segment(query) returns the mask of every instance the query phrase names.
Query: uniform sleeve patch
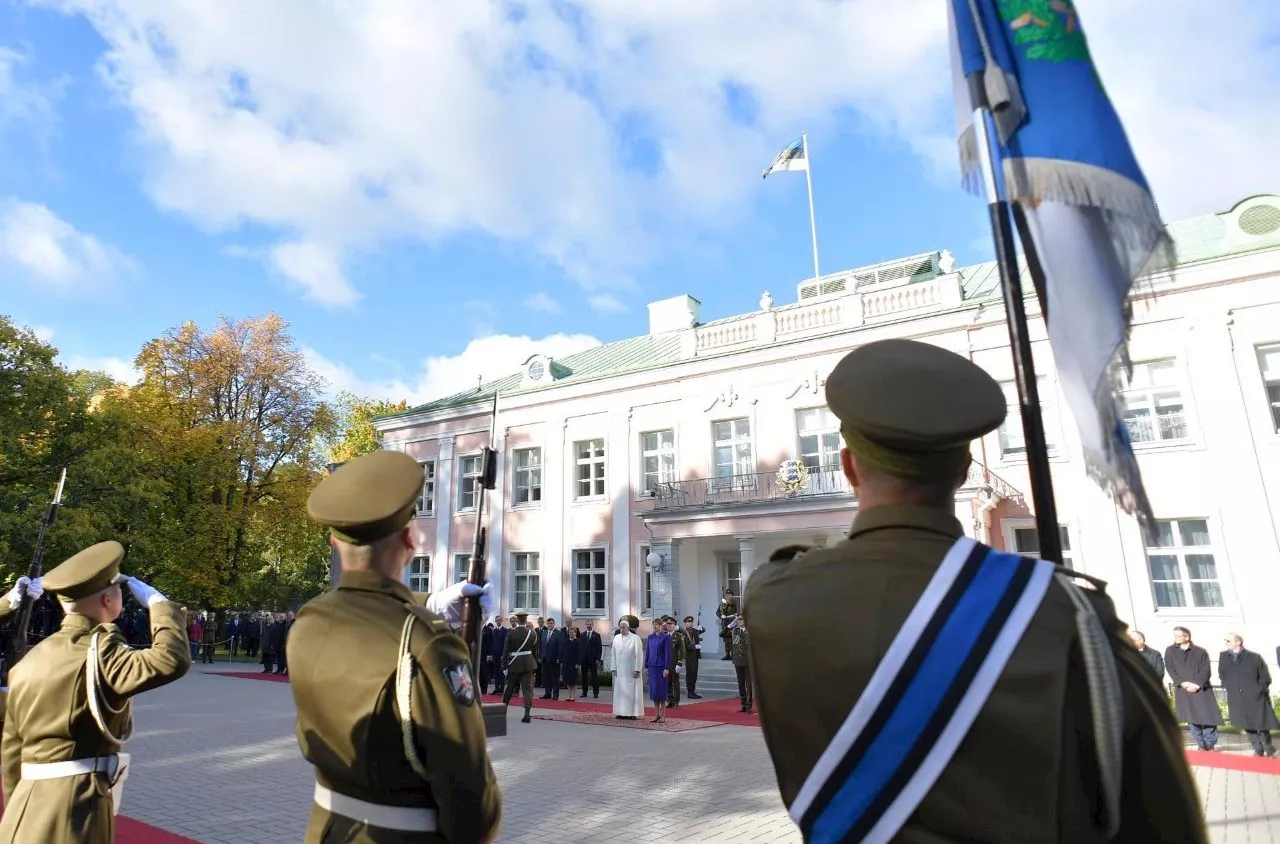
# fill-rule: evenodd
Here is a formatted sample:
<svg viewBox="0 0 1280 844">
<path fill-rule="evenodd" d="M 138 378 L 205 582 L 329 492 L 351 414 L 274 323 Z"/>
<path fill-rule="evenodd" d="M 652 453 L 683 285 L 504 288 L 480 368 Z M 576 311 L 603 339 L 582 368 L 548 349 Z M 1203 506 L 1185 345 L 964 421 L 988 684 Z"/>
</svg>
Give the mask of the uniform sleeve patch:
<svg viewBox="0 0 1280 844">
<path fill-rule="evenodd" d="M 476 690 L 472 675 L 471 663 L 467 662 L 460 662 L 444 670 L 444 674 L 454 698 L 462 704 L 468 706 L 476 702 Z"/>
</svg>

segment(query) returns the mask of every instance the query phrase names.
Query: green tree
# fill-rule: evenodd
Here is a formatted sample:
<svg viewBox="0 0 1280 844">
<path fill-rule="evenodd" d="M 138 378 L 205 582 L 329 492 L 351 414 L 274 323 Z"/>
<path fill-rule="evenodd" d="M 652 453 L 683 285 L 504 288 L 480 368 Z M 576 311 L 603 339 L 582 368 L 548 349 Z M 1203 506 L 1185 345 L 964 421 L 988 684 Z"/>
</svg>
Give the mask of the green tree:
<svg viewBox="0 0 1280 844">
<path fill-rule="evenodd" d="M 329 464 L 342 463 L 361 455 L 378 450 L 381 446 L 372 421 L 378 417 L 408 410 L 408 401 L 394 402 L 361 398 L 350 392 L 342 392 L 337 399 L 337 437 L 327 448 L 326 454 Z"/>
</svg>

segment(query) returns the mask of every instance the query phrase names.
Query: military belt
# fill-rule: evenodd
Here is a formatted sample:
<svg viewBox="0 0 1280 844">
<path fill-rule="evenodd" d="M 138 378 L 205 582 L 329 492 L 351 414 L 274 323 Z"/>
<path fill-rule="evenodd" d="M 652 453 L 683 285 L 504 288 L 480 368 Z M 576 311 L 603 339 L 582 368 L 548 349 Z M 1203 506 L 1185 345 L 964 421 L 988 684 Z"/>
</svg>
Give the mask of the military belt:
<svg viewBox="0 0 1280 844">
<path fill-rule="evenodd" d="M 509 656 L 513 658 L 525 655 L 529 655 L 533 652 L 530 650 L 512 652 Z"/>
<path fill-rule="evenodd" d="M 437 832 L 437 813 L 435 809 L 381 805 L 369 802 L 335 792 L 316 782 L 313 802 L 322 808 L 334 814 L 378 828 L 407 832 Z"/>
<path fill-rule="evenodd" d="M 100 773 L 114 777 L 122 762 L 118 754 L 107 756 L 48 763 L 21 763 L 21 780 L 48 780 Z"/>
</svg>

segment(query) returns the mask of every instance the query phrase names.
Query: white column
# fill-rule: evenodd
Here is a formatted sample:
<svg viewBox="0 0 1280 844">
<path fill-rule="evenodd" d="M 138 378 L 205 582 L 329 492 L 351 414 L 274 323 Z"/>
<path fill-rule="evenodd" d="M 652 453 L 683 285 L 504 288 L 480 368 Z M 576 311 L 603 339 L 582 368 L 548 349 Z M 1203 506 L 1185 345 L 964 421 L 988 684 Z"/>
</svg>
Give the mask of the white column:
<svg viewBox="0 0 1280 844">
<path fill-rule="evenodd" d="M 565 533 L 566 516 L 572 493 L 573 464 L 568 443 L 568 419 L 548 420 L 544 442 L 543 473 L 544 488 L 542 501 L 545 524 L 541 532 L 542 540 L 540 555 L 543 601 L 548 614 L 555 614 L 561 605 L 567 560 Z"/>
<path fill-rule="evenodd" d="M 498 607 L 502 607 L 502 601 L 509 588 L 505 574 L 503 531 L 506 482 L 505 475 L 507 469 L 506 448 L 506 434 L 498 430 L 491 445 L 496 451 L 496 482 L 487 502 L 488 511 L 486 563 L 488 580 L 495 586 L 495 598 Z"/>
<path fill-rule="evenodd" d="M 610 616 L 615 619 L 632 607 L 632 571 L 631 505 L 634 496 L 631 482 L 632 464 L 631 410 L 611 412 L 609 419 L 606 449 L 606 481 L 612 506 L 611 519 L 612 523 L 610 576 L 612 599 L 605 602 L 614 608 Z"/>
<path fill-rule="evenodd" d="M 756 565 L 755 554 L 755 537 L 751 535 L 735 536 L 739 546 L 739 550 L 741 570 L 741 592 L 740 599 L 745 595 L 747 582 Z"/>
<path fill-rule="evenodd" d="M 454 504 L 453 484 L 454 476 L 454 456 L 455 440 L 453 436 L 440 437 L 436 467 L 435 509 L 436 525 L 436 537 L 429 582 L 433 592 L 448 587 L 451 576 L 452 564 L 450 557 L 450 532 L 453 520 Z"/>
</svg>

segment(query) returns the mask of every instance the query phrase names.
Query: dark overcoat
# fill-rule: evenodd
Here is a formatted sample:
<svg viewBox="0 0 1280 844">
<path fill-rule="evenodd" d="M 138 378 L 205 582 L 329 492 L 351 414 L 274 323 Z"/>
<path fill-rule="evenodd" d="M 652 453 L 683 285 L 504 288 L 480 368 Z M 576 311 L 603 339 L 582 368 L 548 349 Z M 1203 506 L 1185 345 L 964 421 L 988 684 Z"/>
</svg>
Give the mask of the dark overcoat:
<svg viewBox="0 0 1280 844">
<path fill-rule="evenodd" d="M 1260 655 L 1243 648 L 1238 655 L 1229 650 L 1221 652 L 1218 667 L 1221 686 L 1227 691 L 1229 720 L 1233 726 L 1247 730 L 1265 730 L 1280 729 L 1280 721 L 1277 717 L 1272 706 L 1269 691 L 1271 680 L 1268 668 Z"/>
<path fill-rule="evenodd" d="M 1175 688 L 1176 715 L 1181 722 L 1200 725 L 1221 725 L 1223 721 L 1211 683 L 1209 653 L 1203 648 L 1191 644 L 1185 651 L 1179 645 L 1170 645 L 1165 652 L 1165 662 L 1166 670 Z M 1190 693 L 1180 685 L 1188 681 L 1200 687 L 1196 693 Z"/>
</svg>

